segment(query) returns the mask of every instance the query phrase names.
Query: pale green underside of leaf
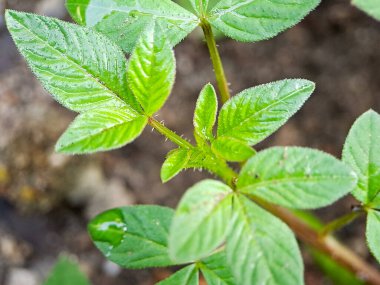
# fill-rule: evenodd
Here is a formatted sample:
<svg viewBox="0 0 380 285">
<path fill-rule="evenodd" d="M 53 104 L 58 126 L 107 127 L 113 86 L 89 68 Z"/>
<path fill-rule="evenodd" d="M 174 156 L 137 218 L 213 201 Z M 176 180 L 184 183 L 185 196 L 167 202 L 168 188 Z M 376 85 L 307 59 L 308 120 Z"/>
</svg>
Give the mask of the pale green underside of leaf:
<svg viewBox="0 0 380 285">
<path fill-rule="evenodd" d="M 343 152 L 343 161 L 350 165 L 357 174 L 359 179 L 358 184 L 352 194 L 360 201 L 366 204 L 372 203 L 372 204 L 380 206 L 380 122 L 380 115 L 371 110 L 362 115 L 353 125 L 350 131 L 345 144 Z"/>
<path fill-rule="evenodd" d="M 296 79 L 287 79 L 247 89 L 231 99 L 224 105 L 220 113 L 218 121 L 218 136 L 231 137 L 242 141 L 246 141 L 249 145 L 253 145 L 261 141 L 270 135 L 283 125 L 294 113 L 296 113 L 313 92 L 315 88 L 315 83 L 306 80 Z"/>
<path fill-rule="evenodd" d="M 107 36 L 123 48 L 123 50 L 129 53 L 132 51 L 141 33 L 151 21 L 152 19 L 165 30 L 166 35 L 172 46 L 176 45 L 192 31 L 198 24 L 198 19 L 191 13 L 170 0 L 161 0 L 159 1 L 153 0 L 68 0 L 66 5 L 69 12 L 75 21 L 83 25 L 86 25 L 94 28 Z"/>
<path fill-rule="evenodd" d="M 195 132 L 202 138 L 206 140 L 213 140 L 213 128 L 216 121 L 216 116 L 218 105 L 216 93 L 214 88 L 211 84 L 207 84 L 202 90 L 196 104 L 194 115 L 193 123 L 195 128 Z"/>
<path fill-rule="evenodd" d="M 288 0 L 278 1 L 256 0 L 223 0 L 218 2 L 216 6 L 211 11 L 208 17 L 211 24 L 226 35 L 236 40 L 246 42 L 255 42 L 271 38 L 283 31 L 293 26 L 299 22 L 319 4 L 321 0 Z"/>
<path fill-rule="evenodd" d="M 21 53 L 26 59 L 32 69 L 44 86 L 55 98 L 59 102 L 70 109 L 79 112 L 106 106 L 115 107 L 125 107 L 125 102 L 137 109 L 138 105 L 127 86 L 126 73 L 127 62 L 121 50 L 107 38 L 89 29 L 81 27 L 55 19 L 31 14 L 12 11 L 8 10 L 6 14 L 7 26 L 15 42 Z"/>
<path fill-rule="evenodd" d="M 235 216 L 232 230 L 228 235 L 226 247 L 227 261 L 235 277 L 236 284 L 255 284 L 278 285 L 299 285 L 303 284 L 303 265 L 299 249 L 294 235 L 288 227 L 282 222 L 243 196 L 237 196 L 234 202 L 234 210 Z"/>
<path fill-rule="evenodd" d="M 137 113 L 131 109 L 125 108 L 104 108 L 97 110 L 92 110 L 79 115 L 57 142 L 56 149 L 59 152 L 74 154 L 90 153 L 109 150 L 121 147 L 131 142 L 141 134 L 147 123 L 147 118 Z"/>
<path fill-rule="evenodd" d="M 128 83 L 138 101 L 143 108 L 146 114 L 151 115 L 161 108 L 170 94 L 174 82 L 175 72 L 175 59 L 173 51 L 167 43 L 165 36 L 158 26 L 152 22 L 150 26 L 142 34 L 130 59 L 128 73 Z"/>
<path fill-rule="evenodd" d="M 199 272 L 195 265 L 190 265 L 177 272 L 168 278 L 156 284 L 157 285 L 198 285 L 199 283 Z"/>
<path fill-rule="evenodd" d="M 237 285 L 234 280 L 231 270 L 227 264 L 227 260 L 225 251 L 221 251 L 216 253 L 205 259 L 199 264 L 200 269 L 206 280 L 208 285 Z"/>
<path fill-rule="evenodd" d="M 78 264 L 70 260 L 66 257 L 60 257 L 58 261 L 53 268 L 51 274 L 50 272 L 48 279 L 42 285 L 73 285 L 71 284 L 80 285 L 88 285 L 90 284 L 87 278 L 80 270 Z"/>
<path fill-rule="evenodd" d="M 370 210 L 368 211 L 367 224 L 367 228 L 366 232 L 367 242 L 370 249 L 373 254 L 376 258 L 379 263 L 380 261 L 380 212 L 374 210 Z"/>
<path fill-rule="evenodd" d="M 220 137 L 212 142 L 212 148 L 213 152 L 225 159 L 225 160 L 233 162 L 239 162 L 244 161 L 248 159 L 256 153 L 246 142 L 238 140 L 233 138 L 225 137 Z"/>
<path fill-rule="evenodd" d="M 181 262 L 188 262 L 198 260 L 207 256 L 223 242 L 227 233 L 228 227 L 228 221 L 231 217 L 231 212 L 232 206 L 231 202 L 232 198 L 232 190 L 226 185 L 220 182 L 212 180 L 205 180 L 190 188 L 183 197 L 177 209 L 171 226 L 169 238 L 169 249 L 170 255 L 174 261 Z"/>
<path fill-rule="evenodd" d="M 102 253 L 110 260 L 123 267 L 134 269 L 138 268 L 172 266 L 173 264 L 168 255 L 167 241 L 169 229 L 174 212 L 172 209 L 158 206 L 130 206 L 111 210 L 103 213 L 94 218 L 90 223 L 88 227 L 91 238 Z"/>
<path fill-rule="evenodd" d="M 161 169 L 161 174 L 160 174 L 162 182 L 164 183 L 170 180 L 178 174 L 184 169 L 186 168 L 187 163 L 190 159 L 191 153 L 189 150 L 180 148 L 170 152 L 163 165 Z"/>
<path fill-rule="evenodd" d="M 360 9 L 362 10 L 373 17 L 378 20 L 380 20 L 380 0 L 353 0 L 352 3 Z"/>
<path fill-rule="evenodd" d="M 269 202 L 291 208 L 310 209 L 318 208 L 326 206 L 334 202 L 350 192 L 355 187 L 357 180 L 355 173 L 342 162 L 330 155 L 317 150 L 295 147 L 276 147 L 260 152 L 249 160 L 242 169 L 238 180 L 237 187 L 241 192 L 254 195 L 263 199 Z"/>
</svg>

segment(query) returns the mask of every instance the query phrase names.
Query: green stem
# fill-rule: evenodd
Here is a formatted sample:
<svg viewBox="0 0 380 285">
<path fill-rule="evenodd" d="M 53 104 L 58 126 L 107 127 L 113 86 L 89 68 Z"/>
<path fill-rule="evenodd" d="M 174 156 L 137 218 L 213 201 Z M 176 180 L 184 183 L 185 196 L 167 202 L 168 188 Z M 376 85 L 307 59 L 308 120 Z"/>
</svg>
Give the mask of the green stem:
<svg viewBox="0 0 380 285">
<path fill-rule="evenodd" d="M 231 97 L 229 88 L 228 84 L 221 59 L 219 53 L 213 33 L 211 25 L 205 20 L 202 20 L 201 24 L 210 54 L 214 69 L 222 103 L 223 104 L 227 102 Z"/>
<path fill-rule="evenodd" d="M 320 232 L 320 237 L 324 237 L 340 229 L 349 224 L 364 213 L 365 213 L 363 209 L 356 209 L 349 213 L 339 218 L 338 218 L 324 226 Z"/>
</svg>

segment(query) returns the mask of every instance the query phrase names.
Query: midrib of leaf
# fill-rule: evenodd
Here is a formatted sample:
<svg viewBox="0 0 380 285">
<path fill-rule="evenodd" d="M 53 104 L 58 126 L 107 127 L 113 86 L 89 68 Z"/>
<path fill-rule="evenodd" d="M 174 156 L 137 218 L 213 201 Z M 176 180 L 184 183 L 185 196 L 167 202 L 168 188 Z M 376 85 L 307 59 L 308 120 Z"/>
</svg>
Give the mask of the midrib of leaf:
<svg viewBox="0 0 380 285">
<path fill-rule="evenodd" d="M 216 273 L 217 270 L 222 270 L 225 268 L 221 266 L 221 267 L 216 268 L 212 269 L 208 267 L 205 263 L 200 263 L 198 264 L 197 264 L 200 269 L 206 270 L 214 276 L 214 278 L 219 280 L 224 281 L 222 282 L 224 283 L 219 285 L 227 284 L 223 278 Z"/>
<path fill-rule="evenodd" d="M 121 99 L 117 94 L 104 83 L 101 81 L 87 69 L 80 65 L 73 59 L 70 56 L 66 55 L 57 49 L 52 46 L 46 41 L 37 34 L 35 33 L 22 23 L 21 22 L 17 20 L 18 23 L 28 32 L 41 42 L 43 44 L 53 50 L 60 55 L 61 58 L 67 62 L 72 64 L 78 68 L 86 76 L 91 80 L 95 82 L 96 84 L 101 86 L 101 88 L 109 92 L 113 95 L 123 104 L 129 106 L 126 102 Z M 55 86 L 52 88 L 56 88 Z M 63 90 L 59 88 L 59 89 L 63 91 Z"/>
</svg>

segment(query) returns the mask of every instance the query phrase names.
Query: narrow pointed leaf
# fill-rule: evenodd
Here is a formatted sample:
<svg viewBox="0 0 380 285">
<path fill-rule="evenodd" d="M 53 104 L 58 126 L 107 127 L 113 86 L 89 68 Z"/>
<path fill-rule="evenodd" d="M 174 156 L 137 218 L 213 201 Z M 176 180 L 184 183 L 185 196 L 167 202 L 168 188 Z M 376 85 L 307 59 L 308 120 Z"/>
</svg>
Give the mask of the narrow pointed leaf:
<svg viewBox="0 0 380 285">
<path fill-rule="evenodd" d="M 210 13 L 209 20 L 213 26 L 228 36 L 236 40 L 244 42 L 255 42 L 271 38 L 283 31 L 293 26 L 299 22 L 319 4 L 321 0 L 291 0 L 277 1 L 255 0 L 220 0 Z"/>
<path fill-rule="evenodd" d="M 133 269 L 151 267 L 161 267 L 174 265 L 168 255 L 167 241 L 168 237 L 168 233 L 174 211 L 172 209 L 158 206 L 131 206 L 110 210 L 99 215 L 92 220 L 88 226 L 88 229 L 92 239 L 97 247 L 107 258 L 120 266 Z"/>
<path fill-rule="evenodd" d="M 146 114 L 151 115 L 160 109 L 165 102 L 170 93 L 174 83 L 175 71 L 175 61 L 174 54 L 167 42 L 163 33 L 158 26 L 153 24 L 142 34 L 130 59 L 128 74 L 129 85 L 137 99 L 143 108 Z"/>
<path fill-rule="evenodd" d="M 141 0 L 137 1 L 133 0 L 111 0 L 67 0 L 66 6 L 69 12 L 75 21 L 81 24 L 94 28 L 107 36 L 124 49 L 122 50 L 131 53 L 141 33 L 149 24 L 153 20 L 163 28 L 172 47 L 177 44 L 183 39 L 197 26 L 198 22 L 197 17 L 185 9 L 170 0 Z"/>
<path fill-rule="evenodd" d="M 163 281 L 162 281 L 156 284 L 158 285 L 198 285 L 199 283 L 199 272 L 195 265 L 189 265 L 171 276 Z"/>
<path fill-rule="evenodd" d="M 196 104 L 193 123 L 194 123 L 195 131 L 200 137 L 206 140 L 213 140 L 213 128 L 216 121 L 216 116 L 218 105 L 216 93 L 214 88 L 211 84 L 207 84 L 201 92 Z"/>
<path fill-rule="evenodd" d="M 221 137 L 212 142 L 212 150 L 218 155 L 222 157 L 228 161 L 235 162 L 239 162 L 247 160 L 255 154 L 255 150 L 250 147 L 246 142 L 238 140 L 233 138 L 225 137 Z"/>
<path fill-rule="evenodd" d="M 218 121 L 218 137 L 231 137 L 239 140 L 246 141 L 249 145 L 253 145 L 263 140 L 274 132 L 279 128 L 295 113 L 296 113 L 313 92 L 315 88 L 315 83 L 305 80 L 296 79 L 294 80 L 287 80 L 279 81 L 247 89 L 231 99 L 224 105 L 220 113 Z"/>
<path fill-rule="evenodd" d="M 90 153 L 109 150 L 121 147 L 131 142 L 141 134 L 147 123 L 147 118 L 128 108 L 102 108 L 104 109 L 92 110 L 79 115 L 57 142 L 56 149 L 59 152 L 74 154 Z"/>
<path fill-rule="evenodd" d="M 380 206 L 380 153 L 379 149 L 380 135 L 380 115 L 377 113 L 371 110 L 362 115 L 354 124 L 350 131 L 345 144 L 343 152 L 343 160 L 357 173 L 359 180 L 358 184 L 352 194 L 360 201 L 366 204 L 372 203 L 372 204 Z"/>
<path fill-rule="evenodd" d="M 231 270 L 227 264 L 227 260 L 226 256 L 225 251 L 221 251 L 203 260 L 202 261 L 199 266 L 206 280 L 208 285 L 238 285 L 234 280 Z"/>
<path fill-rule="evenodd" d="M 171 226 L 169 238 L 169 247 L 170 255 L 174 261 L 181 262 L 188 262 L 198 260 L 205 257 L 222 244 L 228 229 L 228 222 L 231 216 L 232 200 L 232 190 L 226 185 L 220 182 L 212 180 L 205 180 L 195 185 L 189 189 L 182 199 L 177 209 Z"/>
<path fill-rule="evenodd" d="M 367 228 L 366 232 L 367 242 L 370 249 L 373 255 L 374 255 L 378 262 L 380 262 L 380 244 L 379 240 L 380 234 L 380 211 L 378 210 L 370 210 L 368 211 L 367 224 Z"/>
<path fill-rule="evenodd" d="M 350 192 L 355 187 L 357 180 L 355 173 L 347 166 L 342 162 L 330 155 L 317 150 L 295 147 L 276 147 L 260 152 L 249 160 L 243 168 L 240 174 L 237 185 L 239 190 L 244 193 L 251 194 L 276 204 L 291 208 L 312 209 L 326 206 L 334 202 Z"/>
<path fill-rule="evenodd" d="M 380 0 L 353 0 L 352 3 L 360 9 L 362 10 L 371 16 L 378 20 L 380 20 Z"/>
<path fill-rule="evenodd" d="M 25 13 L 8 10 L 6 14 L 7 26 L 17 46 L 33 71 L 45 87 L 55 98 L 59 102 L 68 108 L 75 111 L 80 112 L 105 106 L 116 107 L 125 107 L 125 102 L 137 109 L 138 105 L 127 86 L 126 75 L 127 62 L 121 50 L 113 43 L 105 37 L 89 29 L 70 24 L 56 19 Z"/>
<path fill-rule="evenodd" d="M 283 285 L 299 285 L 303 284 L 303 264 L 300 252 L 294 235 L 290 229 L 281 221 L 247 199 L 243 196 L 238 196 L 234 201 L 234 210 L 235 216 L 233 226 L 233 230 L 229 233 L 226 246 L 227 261 L 234 275 L 237 284 L 260 284 Z"/>
<path fill-rule="evenodd" d="M 184 169 L 186 168 L 187 163 L 190 159 L 191 153 L 189 150 L 180 148 L 170 152 L 163 165 L 161 169 L 161 179 L 164 183 L 170 180 L 174 177 Z"/>
</svg>

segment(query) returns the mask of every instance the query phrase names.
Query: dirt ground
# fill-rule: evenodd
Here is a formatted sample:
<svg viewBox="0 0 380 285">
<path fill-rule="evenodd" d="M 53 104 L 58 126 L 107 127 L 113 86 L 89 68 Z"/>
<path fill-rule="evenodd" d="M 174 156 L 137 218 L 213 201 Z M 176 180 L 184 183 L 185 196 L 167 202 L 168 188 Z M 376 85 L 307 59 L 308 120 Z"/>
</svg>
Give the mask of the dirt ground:
<svg viewBox="0 0 380 285">
<path fill-rule="evenodd" d="M 149 129 L 135 142 L 122 149 L 103 154 L 69 157 L 56 154 L 53 150 L 55 142 L 75 115 L 60 107 L 42 88 L 18 54 L 5 28 L 2 10 L 0 14 L 0 285 L 32 285 L 40 283 L 60 253 L 64 252 L 77 258 L 84 272 L 88 274 L 95 285 L 150 285 L 167 275 L 169 271 L 164 269 L 132 271 L 121 269 L 105 260 L 92 244 L 86 232 L 86 224 L 91 217 L 108 208 L 131 204 L 158 204 L 174 207 L 185 190 L 208 174 L 190 171 L 181 174 L 171 182 L 163 185 L 159 177 L 159 171 L 165 155 L 174 146 Z M 303 22 L 272 40 L 253 44 L 237 43 L 227 39 L 220 40 L 219 46 L 233 94 L 256 85 L 286 78 L 304 78 L 317 82 L 317 90 L 301 111 L 285 126 L 258 147 L 262 148 L 275 145 L 296 145 L 318 148 L 339 157 L 347 133 L 355 118 L 370 108 L 380 111 L 380 23 L 373 20 L 350 5 L 349 1 L 339 0 L 325 1 Z M 205 83 L 214 81 L 207 49 L 198 30 L 176 48 L 177 66 L 177 79 L 173 94 L 159 115 L 166 125 L 192 139 L 192 115 L 198 93 Z M 68 20 L 61 0 L 0 0 L 0 9 L 9 8 L 56 16 Z M 350 247 L 364 257 L 372 261 L 364 242 L 364 221 L 360 220 L 337 234 Z M 354 199 L 348 198 L 330 207 L 317 212 L 325 222 L 349 211 Z M 331 284 L 312 263 L 306 253 L 306 284 L 311 285 Z"/>
</svg>

